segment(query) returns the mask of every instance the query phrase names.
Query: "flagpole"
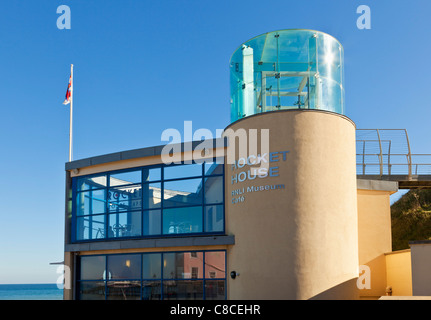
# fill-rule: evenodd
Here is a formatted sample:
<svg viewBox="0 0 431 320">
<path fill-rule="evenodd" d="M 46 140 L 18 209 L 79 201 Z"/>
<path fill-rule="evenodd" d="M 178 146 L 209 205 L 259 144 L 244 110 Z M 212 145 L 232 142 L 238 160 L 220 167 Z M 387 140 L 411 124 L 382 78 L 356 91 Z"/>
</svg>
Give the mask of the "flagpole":
<svg viewBox="0 0 431 320">
<path fill-rule="evenodd" d="M 73 64 L 71 64 L 71 77 L 70 102 L 70 122 L 69 141 L 69 162 L 71 162 L 73 157 L 72 156 L 72 149 L 73 129 L 73 85 Z"/>
</svg>

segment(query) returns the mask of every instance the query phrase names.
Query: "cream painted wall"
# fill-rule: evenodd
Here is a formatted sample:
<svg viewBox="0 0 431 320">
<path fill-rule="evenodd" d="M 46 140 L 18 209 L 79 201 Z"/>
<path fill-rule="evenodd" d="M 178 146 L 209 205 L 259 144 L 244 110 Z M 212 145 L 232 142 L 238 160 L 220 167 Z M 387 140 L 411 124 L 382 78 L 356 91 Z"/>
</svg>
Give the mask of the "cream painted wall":
<svg viewBox="0 0 431 320">
<path fill-rule="evenodd" d="M 401 250 L 399 251 L 392 252 L 385 255 L 386 265 L 386 278 L 387 286 L 392 288 L 392 296 L 412 296 L 412 279 L 411 256 L 411 250 Z"/>
<path fill-rule="evenodd" d="M 241 275 L 233 280 L 228 278 L 228 299 L 353 299 L 357 297 L 356 280 L 358 274 L 357 209 L 355 153 L 355 126 L 348 118 L 332 113 L 315 110 L 289 110 L 256 115 L 236 122 L 228 127 L 234 129 L 270 129 L 269 152 L 289 151 L 285 161 L 272 162 L 271 166 L 278 167 L 279 176 L 260 178 L 232 184 L 231 176 L 247 169 L 237 170 L 226 164 L 226 219 L 227 233 L 235 235 L 236 243 L 228 252 L 229 271 L 237 271 Z M 246 192 L 249 186 L 282 185 L 286 187 L 273 190 Z M 244 188 L 244 202 L 234 204 L 232 193 Z M 229 141 L 228 151 L 234 145 Z"/>
<path fill-rule="evenodd" d="M 389 197 L 392 191 L 364 190 L 357 190 L 358 208 L 358 237 L 359 265 L 365 265 L 370 268 L 371 284 L 371 289 L 360 289 L 360 296 L 365 297 L 379 297 L 385 295 L 386 285 L 386 260 L 384 254 L 392 251 L 391 225 L 390 206 L 390 201 Z"/>
</svg>

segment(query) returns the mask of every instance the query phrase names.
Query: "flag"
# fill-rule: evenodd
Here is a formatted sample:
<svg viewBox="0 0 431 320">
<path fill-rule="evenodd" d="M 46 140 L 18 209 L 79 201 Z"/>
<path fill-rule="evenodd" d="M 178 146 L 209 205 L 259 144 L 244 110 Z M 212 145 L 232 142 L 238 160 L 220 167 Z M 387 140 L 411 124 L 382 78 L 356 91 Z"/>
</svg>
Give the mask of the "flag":
<svg viewBox="0 0 431 320">
<path fill-rule="evenodd" d="M 72 83 L 72 76 L 70 76 L 70 77 L 66 93 L 64 102 L 62 103 L 65 105 L 69 104 L 70 102 L 71 97 Z"/>
</svg>

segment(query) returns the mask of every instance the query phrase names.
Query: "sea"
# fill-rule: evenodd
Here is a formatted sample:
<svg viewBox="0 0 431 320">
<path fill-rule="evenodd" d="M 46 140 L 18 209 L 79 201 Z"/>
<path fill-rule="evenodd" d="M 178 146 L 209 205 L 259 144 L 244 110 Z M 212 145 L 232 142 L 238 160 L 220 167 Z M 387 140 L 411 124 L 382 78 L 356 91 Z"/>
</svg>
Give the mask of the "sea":
<svg viewBox="0 0 431 320">
<path fill-rule="evenodd" d="M 0 300 L 63 300 L 63 290 L 58 288 L 56 284 L 0 284 Z"/>
</svg>

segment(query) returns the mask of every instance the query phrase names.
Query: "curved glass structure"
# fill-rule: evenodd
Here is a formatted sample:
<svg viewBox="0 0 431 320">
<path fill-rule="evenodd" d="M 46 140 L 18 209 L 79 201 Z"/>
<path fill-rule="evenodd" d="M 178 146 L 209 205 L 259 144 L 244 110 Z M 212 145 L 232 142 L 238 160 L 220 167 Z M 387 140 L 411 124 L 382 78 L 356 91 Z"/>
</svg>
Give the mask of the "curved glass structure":
<svg viewBox="0 0 431 320">
<path fill-rule="evenodd" d="M 231 122 L 258 113 L 288 109 L 319 109 L 344 114 L 344 85 L 343 47 L 334 37 L 318 31 L 297 29 L 270 32 L 260 35 L 242 44 L 233 54 L 230 61 L 231 113 Z"/>
</svg>

